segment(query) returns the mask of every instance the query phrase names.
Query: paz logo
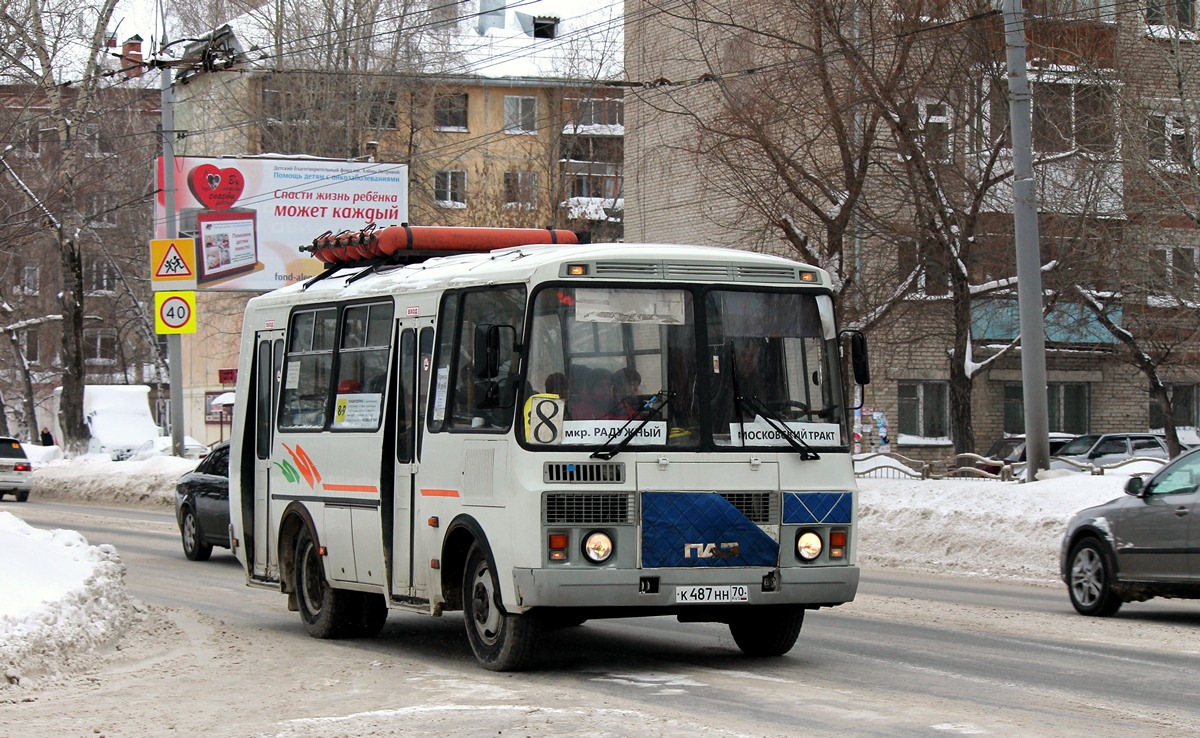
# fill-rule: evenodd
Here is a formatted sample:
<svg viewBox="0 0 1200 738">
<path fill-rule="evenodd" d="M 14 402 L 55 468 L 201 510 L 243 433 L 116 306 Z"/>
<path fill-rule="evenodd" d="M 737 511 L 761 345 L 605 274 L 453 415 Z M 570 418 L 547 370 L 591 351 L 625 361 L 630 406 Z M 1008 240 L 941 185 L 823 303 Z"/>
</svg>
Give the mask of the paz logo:
<svg viewBox="0 0 1200 738">
<path fill-rule="evenodd" d="M 233 206 L 242 194 L 245 184 L 245 178 L 239 170 L 232 167 L 221 169 L 212 164 L 205 163 L 192 169 L 187 178 L 189 189 L 200 204 L 209 209 L 227 209 Z"/>
<path fill-rule="evenodd" d="M 315 484 L 321 482 L 321 476 L 315 464 L 299 444 L 293 449 L 284 444 L 282 445 L 291 457 L 292 461 L 273 462 L 280 470 L 286 480 L 290 483 L 297 483 L 302 477 L 310 488 L 314 488 Z"/>
</svg>

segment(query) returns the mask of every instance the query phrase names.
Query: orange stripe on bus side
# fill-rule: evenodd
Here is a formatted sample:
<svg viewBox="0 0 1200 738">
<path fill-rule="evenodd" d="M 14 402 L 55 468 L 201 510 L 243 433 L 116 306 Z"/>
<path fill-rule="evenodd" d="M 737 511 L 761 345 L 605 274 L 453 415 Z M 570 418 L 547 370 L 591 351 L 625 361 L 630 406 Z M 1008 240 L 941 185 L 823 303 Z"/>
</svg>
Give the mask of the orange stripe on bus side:
<svg viewBox="0 0 1200 738">
<path fill-rule="evenodd" d="M 325 491 L 354 492 L 377 493 L 379 488 L 372 486 L 350 485 L 333 484 L 326 483 L 322 485 Z"/>
<path fill-rule="evenodd" d="M 420 492 L 422 496 L 447 497 L 458 497 L 460 493 L 456 490 L 434 489 L 421 489 Z"/>
</svg>

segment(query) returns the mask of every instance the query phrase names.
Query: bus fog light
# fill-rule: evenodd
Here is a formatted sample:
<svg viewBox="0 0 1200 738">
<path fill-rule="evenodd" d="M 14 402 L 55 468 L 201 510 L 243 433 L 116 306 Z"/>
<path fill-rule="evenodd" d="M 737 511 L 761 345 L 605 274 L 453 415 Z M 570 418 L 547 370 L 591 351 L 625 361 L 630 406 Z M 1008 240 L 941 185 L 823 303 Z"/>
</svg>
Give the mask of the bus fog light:
<svg viewBox="0 0 1200 738">
<path fill-rule="evenodd" d="M 610 558 L 614 550 L 614 546 L 611 537 L 605 533 L 598 530 L 587 535 L 584 541 L 583 547 L 583 551 L 588 560 L 594 563 L 602 563 Z"/>
<path fill-rule="evenodd" d="M 815 560 L 821 554 L 823 547 L 823 543 L 821 538 L 816 532 L 810 531 L 804 531 L 799 534 L 796 541 L 796 548 L 797 554 L 802 560 L 809 561 Z"/>
</svg>

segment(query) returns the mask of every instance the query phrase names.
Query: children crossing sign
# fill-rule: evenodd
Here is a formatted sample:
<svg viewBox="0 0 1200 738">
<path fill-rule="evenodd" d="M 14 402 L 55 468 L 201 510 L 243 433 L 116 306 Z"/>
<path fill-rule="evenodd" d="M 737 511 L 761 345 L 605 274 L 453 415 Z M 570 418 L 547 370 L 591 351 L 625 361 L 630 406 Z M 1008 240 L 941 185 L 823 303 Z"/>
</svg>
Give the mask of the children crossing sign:
<svg viewBox="0 0 1200 738">
<path fill-rule="evenodd" d="M 179 334 L 196 332 L 195 307 L 195 291 L 181 291 L 177 292 L 155 292 L 155 329 L 157 334 Z"/>
<path fill-rule="evenodd" d="M 195 290 L 197 282 L 196 258 L 194 240 L 190 238 L 176 238 L 172 239 L 151 239 L 151 282 L 154 291 L 169 290 Z"/>
</svg>

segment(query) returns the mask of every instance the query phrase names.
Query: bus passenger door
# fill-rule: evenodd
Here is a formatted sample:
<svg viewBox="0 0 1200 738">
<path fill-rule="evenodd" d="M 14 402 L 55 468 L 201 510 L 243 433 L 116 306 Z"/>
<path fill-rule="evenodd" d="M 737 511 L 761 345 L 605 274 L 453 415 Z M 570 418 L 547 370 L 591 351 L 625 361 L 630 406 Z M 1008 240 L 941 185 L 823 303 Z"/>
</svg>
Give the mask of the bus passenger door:
<svg viewBox="0 0 1200 738">
<path fill-rule="evenodd" d="M 418 371 L 418 335 L 415 321 L 401 320 L 398 344 L 396 403 L 392 420 L 396 428 L 394 495 L 392 525 L 391 590 L 394 595 L 407 596 L 412 585 L 412 521 L 417 430 L 416 416 L 417 398 L 416 392 Z"/>
<path fill-rule="evenodd" d="M 270 473 L 276 415 L 278 405 L 281 371 L 284 354 L 284 331 L 261 331 L 256 334 L 255 383 L 253 401 L 255 405 L 254 474 L 253 524 L 251 529 L 253 537 L 253 576 L 257 578 L 271 578 L 270 568 L 277 566 L 272 553 L 274 546 L 270 510 Z"/>
</svg>

